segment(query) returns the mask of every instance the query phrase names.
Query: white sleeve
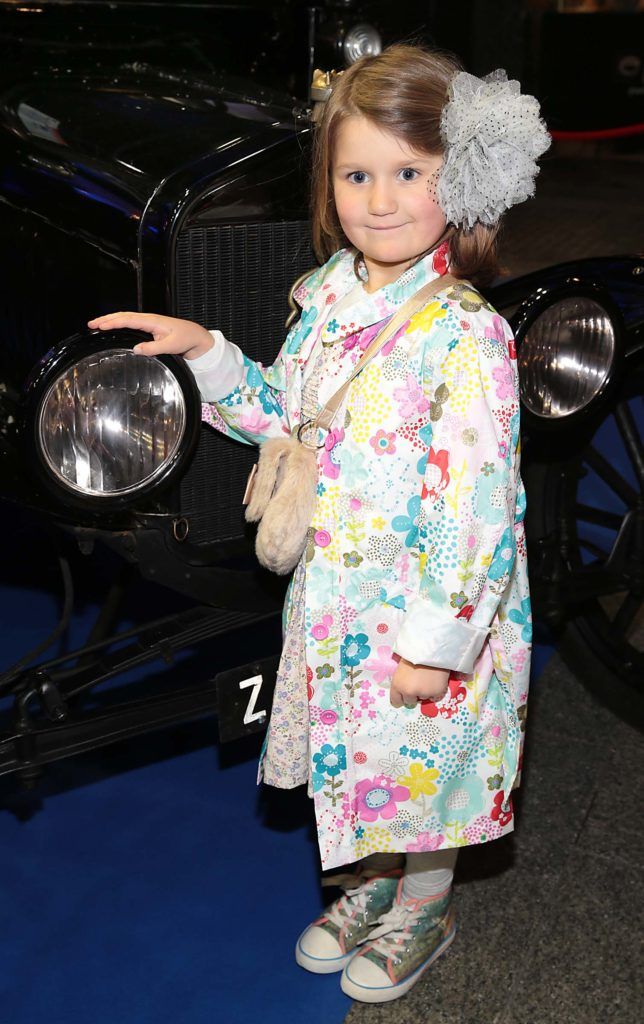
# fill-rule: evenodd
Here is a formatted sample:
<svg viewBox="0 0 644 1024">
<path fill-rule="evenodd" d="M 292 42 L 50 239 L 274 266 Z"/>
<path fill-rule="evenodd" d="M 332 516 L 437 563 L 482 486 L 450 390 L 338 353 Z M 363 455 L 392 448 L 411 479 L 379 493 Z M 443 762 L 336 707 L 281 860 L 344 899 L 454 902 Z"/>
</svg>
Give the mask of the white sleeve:
<svg viewBox="0 0 644 1024">
<path fill-rule="evenodd" d="M 215 402 L 230 394 L 242 381 L 244 376 L 243 353 L 239 347 L 226 339 L 219 329 L 210 331 L 214 344 L 206 353 L 194 359 L 183 359 L 194 376 L 202 398 L 207 402 Z"/>
<path fill-rule="evenodd" d="M 471 674 L 476 659 L 481 650 L 489 632 L 489 627 L 479 627 L 464 620 L 437 613 L 435 605 L 419 596 L 411 601 L 394 644 L 394 651 L 409 662 Z"/>
</svg>

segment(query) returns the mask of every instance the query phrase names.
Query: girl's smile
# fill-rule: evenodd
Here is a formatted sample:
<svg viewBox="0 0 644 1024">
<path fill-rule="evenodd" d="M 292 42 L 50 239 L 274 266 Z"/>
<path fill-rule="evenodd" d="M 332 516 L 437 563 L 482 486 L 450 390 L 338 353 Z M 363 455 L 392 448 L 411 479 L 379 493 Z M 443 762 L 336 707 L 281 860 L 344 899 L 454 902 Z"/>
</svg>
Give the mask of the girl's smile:
<svg viewBox="0 0 644 1024">
<path fill-rule="evenodd" d="M 383 231 L 388 231 L 395 230 L 406 225 L 403 224 L 401 225 L 394 225 L 386 226 L 382 225 L 378 226 L 374 225 L 369 226 L 370 230 Z"/>
<path fill-rule="evenodd" d="M 338 130 L 333 166 L 334 199 L 341 226 L 347 238 L 363 254 L 369 277 L 367 289 L 370 293 L 395 280 L 422 254 L 433 247 L 444 233 L 446 220 L 434 197 L 435 176 L 442 163 L 442 156 L 416 151 L 400 138 L 379 128 L 362 115 L 354 115 L 343 119 Z"/>
</svg>

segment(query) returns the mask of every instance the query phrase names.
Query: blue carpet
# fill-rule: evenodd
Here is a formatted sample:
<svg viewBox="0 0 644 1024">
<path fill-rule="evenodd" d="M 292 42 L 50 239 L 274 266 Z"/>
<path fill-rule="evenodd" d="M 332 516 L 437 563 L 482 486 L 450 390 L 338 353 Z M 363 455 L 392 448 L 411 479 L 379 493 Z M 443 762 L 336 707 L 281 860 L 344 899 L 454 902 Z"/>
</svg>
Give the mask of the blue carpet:
<svg viewBox="0 0 644 1024">
<path fill-rule="evenodd" d="M 50 765 L 40 786 L 41 807 L 20 794 L 12 776 L 0 780 L 0 876 L 4 883 L 0 920 L 3 938 L 0 1020 L 3 1024 L 207 1024 L 220 1020 L 272 1024 L 304 1020 L 311 1024 L 340 1024 L 350 1006 L 335 977 L 313 977 L 296 966 L 291 953 L 296 936 L 323 904 L 310 805 L 302 790 L 286 793 L 254 786 L 259 738 L 219 748 L 214 720 L 208 719 Z M 0 609 L 3 625 L 2 666 L 6 667 L 44 635 L 56 620 L 55 575 L 27 525 L 12 545 L 0 582 Z M 93 604 L 105 583 L 92 562 L 79 591 L 78 607 L 66 643 L 81 643 L 96 611 Z M 166 613 L 175 598 L 140 583 L 132 605 L 148 610 L 156 600 Z M 176 679 L 205 678 L 189 658 L 178 666 Z M 553 649 L 546 642 L 535 646 L 535 673 L 540 672 Z M 229 645 L 229 659 L 245 660 L 234 648 L 238 640 Z M 210 673 L 218 655 L 210 653 Z"/>
</svg>

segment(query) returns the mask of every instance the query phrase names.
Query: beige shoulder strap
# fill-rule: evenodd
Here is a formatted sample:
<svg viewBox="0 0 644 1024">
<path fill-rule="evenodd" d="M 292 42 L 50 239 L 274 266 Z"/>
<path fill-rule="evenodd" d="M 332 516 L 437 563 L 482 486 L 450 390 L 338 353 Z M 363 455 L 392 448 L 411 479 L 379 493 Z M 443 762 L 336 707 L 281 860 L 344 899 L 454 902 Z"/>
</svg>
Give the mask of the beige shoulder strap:
<svg viewBox="0 0 644 1024">
<path fill-rule="evenodd" d="M 358 374 L 378 353 L 382 348 L 396 333 L 404 323 L 423 308 L 433 296 L 458 282 L 451 274 L 445 274 L 422 287 L 418 292 L 411 296 L 373 340 L 354 367 L 350 376 L 340 389 L 329 399 L 310 425 L 329 430 L 333 420 L 351 383 Z"/>
</svg>

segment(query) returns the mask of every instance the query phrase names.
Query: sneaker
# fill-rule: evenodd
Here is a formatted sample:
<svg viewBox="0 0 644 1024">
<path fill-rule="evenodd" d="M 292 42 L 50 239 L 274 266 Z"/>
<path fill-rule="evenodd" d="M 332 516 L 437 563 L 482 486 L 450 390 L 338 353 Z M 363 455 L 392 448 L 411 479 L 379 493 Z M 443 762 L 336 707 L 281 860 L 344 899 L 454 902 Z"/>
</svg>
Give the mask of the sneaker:
<svg viewBox="0 0 644 1024">
<path fill-rule="evenodd" d="M 403 901 L 401 879 L 395 902 L 379 921 L 379 926 L 371 931 L 361 949 L 355 953 L 343 971 L 340 988 L 353 999 L 371 1003 L 386 1002 L 396 999 L 408 992 L 427 968 L 448 948 L 454 938 L 456 930 L 451 902 L 451 888 L 443 895 L 436 898 Z"/>
<path fill-rule="evenodd" d="M 304 930 L 297 941 L 295 955 L 298 964 L 311 972 L 322 974 L 342 971 L 351 959 L 359 943 L 365 940 L 379 919 L 393 904 L 403 869 L 397 868 L 385 872 L 367 868 L 355 876 L 346 875 L 325 879 L 325 884 L 340 884 L 345 893 L 326 909 L 320 917 Z"/>
</svg>

